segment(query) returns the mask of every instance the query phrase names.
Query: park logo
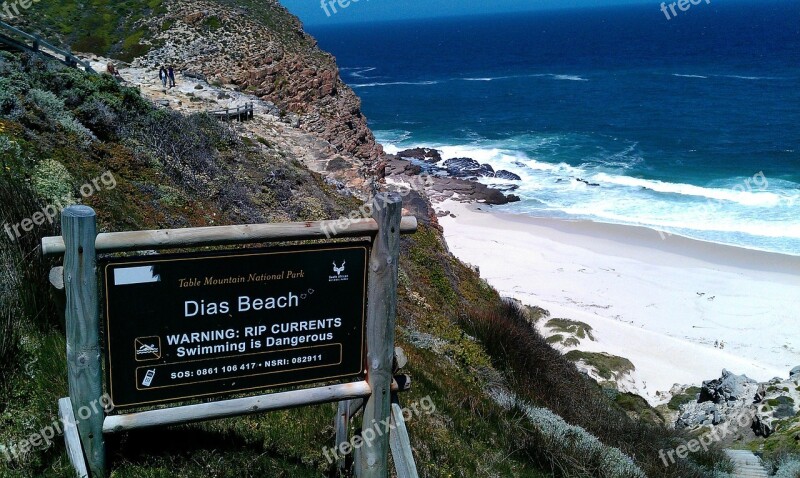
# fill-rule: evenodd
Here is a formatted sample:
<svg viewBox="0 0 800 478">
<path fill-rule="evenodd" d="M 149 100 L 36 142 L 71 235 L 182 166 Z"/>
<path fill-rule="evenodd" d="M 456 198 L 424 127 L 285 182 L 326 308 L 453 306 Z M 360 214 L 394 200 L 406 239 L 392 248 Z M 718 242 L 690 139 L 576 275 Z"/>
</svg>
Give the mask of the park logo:
<svg viewBox="0 0 800 478">
<path fill-rule="evenodd" d="M 333 263 L 333 271 L 335 275 L 329 275 L 329 282 L 340 282 L 349 280 L 349 275 L 345 273 L 346 267 L 346 261 L 342 261 L 341 266 L 337 266 L 336 260 Z"/>
</svg>

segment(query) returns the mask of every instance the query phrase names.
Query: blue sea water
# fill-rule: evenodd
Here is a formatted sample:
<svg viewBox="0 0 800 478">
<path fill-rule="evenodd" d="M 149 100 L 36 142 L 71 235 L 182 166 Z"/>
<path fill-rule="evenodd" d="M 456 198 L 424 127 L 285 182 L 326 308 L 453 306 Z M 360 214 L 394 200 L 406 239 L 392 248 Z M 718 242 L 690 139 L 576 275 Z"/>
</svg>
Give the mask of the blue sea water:
<svg viewBox="0 0 800 478">
<path fill-rule="evenodd" d="M 800 255 L 800 1 L 723 1 L 701 2 L 668 21 L 656 2 L 645 5 L 388 23 L 309 27 L 323 48 L 336 55 L 344 79 L 363 100 L 363 109 L 377 138 L 391 152 L 417 145 L 443 149 L 445 158 L 467 156 L 522 176 L 518 193 L 524 201 L 504 207 L 508 212 L 639 225 L 709 241 Z M 600 185 L 590 187 L 575 178 Z"/>
</svg>

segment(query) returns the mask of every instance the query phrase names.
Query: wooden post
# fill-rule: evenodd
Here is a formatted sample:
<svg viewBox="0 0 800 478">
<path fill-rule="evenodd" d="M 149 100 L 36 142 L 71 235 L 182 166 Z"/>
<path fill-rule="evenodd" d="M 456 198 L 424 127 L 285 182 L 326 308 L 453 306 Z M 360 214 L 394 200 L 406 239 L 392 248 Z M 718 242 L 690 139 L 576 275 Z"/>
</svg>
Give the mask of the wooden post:
<svg viewBox="0 0 800 478">
<path fill-rule="evenodd" d="M 104 422 L 103 429 L 107 434 L 158 426 L 177 425 L 208 420 L 225 418 L 265 412 L 333 402 L 369 396 L 371 391 L 367 382 L 361 381 L 315 388 L 272 393 L 265 395 L 189 405 L 180 407 L 164 408 L 107 417 Z"/>
<path fill-rule="evenodd" d="M 373 219 L 357 219 L 348 224 L 347 228 L 341 229 L 335 228 L 336 221 L 262 224 L 145 231 L 135 231 L 99 234 L 96 241 L 96 251 L 111 252 L 138 251 L 152 249 L 181 248 L 243 244 L 249 244 L 259 242 L 281 242 L 303 240 L 319 240 L 330 239 L 332 235 L 338 238 L 372 236 L 378 233 L 378 223 Z M 65 247 L 63 237 L 57 237 L 46 237 L 42 239 L 42 254 L 46 256 L 64 255 Z M 413 215 L 401 219 L 401 233 L 414 233 L 417 229 L 417 220 Z"/>
<path fill-rule="evenodd" d="M 369 263 L 370 272 L 368 292 L 367 331 L 367 381 L 373 391 L 365 406 L 362 429 L 362 436 L 365 442 L 360 451 L 357 465 L 359 478 L 388 478 L 389 433 L 384 424 L 389 423 L 391 412 L 391 391 L 394 348 L 400 238 L 400 221 L 402 209 L 402 200 L 398 193 L 380 193 L 373 201 L 373 217 L 378 224 L 379 230 L 374 242 Z"/>
<path fill-rule="evenodd" d="M 105 477 L 105 449 L 103 431 L 104 410 L 100 401 L 102 394 L 101 356 L 99 344 L 99 322 L 98 285 L 95 245 L 96 235 L 96 216 L 94 210 L 85 206 L 71 206 L 62 212 L 62 235 L 65 243 L 64 274 L 66 297 L 66 326 L 69 393 L 84 453 L 93 476 Z"/>
<path fill-rule="evenodd" d="M 78 478 L 88 478 L 89 474 L 87 469 L 79 436 L 75 423 L 75 418 L 70 397 L 59 399 L 59 417 L 64 425 L 64 437 L 68 456 L 71 464 L 72 464 Z"/>
<path fill-rule="evenodd" d="M 335 444 L 335 449 L 338 449 L 341 444 L 348 441 L 349 437 L 350 415 L 350 406 L 351 400 L 347 400 L 345 401 L 340 401 L 338 405 L 338 409 L 334 425 L 336 433 Z M 339 456 L 336 465 L 337 473 L 337 477 L 344 477 L 346 473 L 346 456 Z"/>
<path fill-rule="evenodd" d="M 398 399 L 397 394 L 393 394 L 392 401 L 392 422 L 396 427 L 390 434 L 392 454 L 395 466 L 396 473 L 398 477 L 407 478 L 419 478 L 407 429 L 405 425 L 404 415 Z"/>
</svg>

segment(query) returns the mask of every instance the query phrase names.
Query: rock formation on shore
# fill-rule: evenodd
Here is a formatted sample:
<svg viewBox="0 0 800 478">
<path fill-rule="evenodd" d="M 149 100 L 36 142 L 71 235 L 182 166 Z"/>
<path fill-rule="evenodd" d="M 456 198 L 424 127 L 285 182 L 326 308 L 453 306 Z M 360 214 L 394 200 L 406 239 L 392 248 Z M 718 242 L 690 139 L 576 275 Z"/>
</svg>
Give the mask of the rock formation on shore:
<svg viewBox="0 0 800 478">
<path fill-rule="evenodd" d="M 385 176 L 391 181 L 418 185 L 425 183 L 421 189 L 436 203 L 449 198 L 456 198 L 463 201 L 484 203 L 492 205 L 499 205 L 520 201 L 519 196 L 504 193 L 519 188 L 517 184 L 497 184 L 487 185 L 477 181 L 483 178 L 494 178 L 510 181 L 520 181 L 520 177 L 508 171 L 495 171 L 490 164 L 481 164 L 471 158 L 451 158 L 443 160 L 440 151 L 429 148 L 414 148 L 399 152 L 395 155 L 387 155 Z"/>
<path fill-rule="evenodd" d="M 675 424 L 676 428 L 695 431 L 724 424 L 730 438 L 737 436 L 747 439 L 757 437 L 768 438 L 775 432 L 792 430 L 798 425 L 794 419 L 800 410 L 800 366 L 791 370 L 789 379 L 776 377 L 767 382 L 760 383 L 743 375 L 737 375 L 724 369 L 720 378 L 704 381 L 694 399 L 681 405 Z"/>
</svg>

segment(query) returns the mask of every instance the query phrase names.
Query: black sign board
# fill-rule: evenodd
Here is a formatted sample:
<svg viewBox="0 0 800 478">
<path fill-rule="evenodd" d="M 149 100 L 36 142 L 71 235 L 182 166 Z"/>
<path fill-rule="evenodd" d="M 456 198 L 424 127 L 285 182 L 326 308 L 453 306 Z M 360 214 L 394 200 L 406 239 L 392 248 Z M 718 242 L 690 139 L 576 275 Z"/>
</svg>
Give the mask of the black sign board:
<svg viewBox="0 0 800 478">
<path fill-rule="evenodd" d="M 328 380 L 360 375 L 364 367 L 364 331 L 369 245 L 345 243 L 313 247 L 114 259 L 103 263 L 106 306 L 106 363 L 109 393 L 116 407 L 121 408 L 182 400 L 307 382 Z"/>
</svg>

